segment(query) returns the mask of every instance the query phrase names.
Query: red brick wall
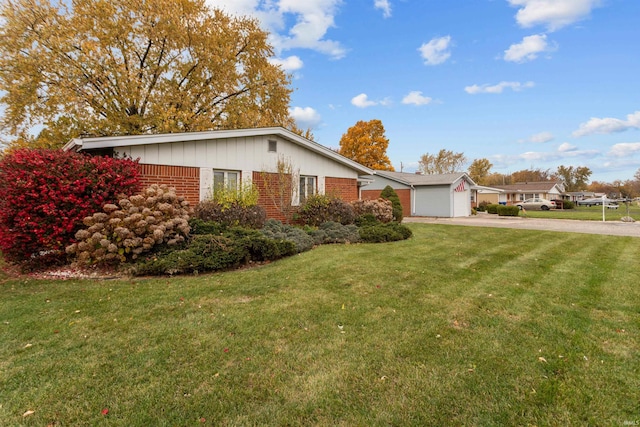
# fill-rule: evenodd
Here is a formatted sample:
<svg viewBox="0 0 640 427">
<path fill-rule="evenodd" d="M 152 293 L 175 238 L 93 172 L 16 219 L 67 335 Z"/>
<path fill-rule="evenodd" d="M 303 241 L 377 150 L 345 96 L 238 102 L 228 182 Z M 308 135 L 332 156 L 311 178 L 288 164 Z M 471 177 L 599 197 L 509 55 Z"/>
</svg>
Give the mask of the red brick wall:
<svg viewBox="0 0 640 427">
<path fill-rule="evenodd" d="M 403 216 L 407 217 L 411 216 L 411 189 L 395 189 L 396 192 L 400 200 L 403 210 Z M 380 190 L 361 190 L 361 196 L 363 200 L 373 200 L 379 198 L 382 191 Z"/>
<path fill-rule="evenodd" d="M 165 184 L 176 189 L 176 193 L 180 196 L 184 197 L 190 204 L 193 208 L 199 202 L 200 180 L 199 168 L 194 167 L 172 166 L 160 165 L 140 164 L 140 180 L 143 188 L 153 184 Z"/>
<path fill-rule="evenodd" d="M 347 202 L 358 200 L 358 194 L 357 179 L 325 177 L 325 194 L 337 197 Z"/>
<path fill-rule="evenodd" d="M 274 201 L 276 194 L 268 194 L 271 193 L 275 193 L 275 190 L 278 186 L 278 179 L 279 175 L 275 173 L 254 172 L 252 177 L 253 183 L 257 188 L 259 193 L 258 204 L 264 208 L 266 212 L 267 218 L 276 219 L 283 222 L 287 221 L 282 211 L 285 210 L 290 209 L 291 195 L 285 197 L 286 201 L 284 202 L 289 204 L 283 209 L 279 208 Z"/>
</svg>

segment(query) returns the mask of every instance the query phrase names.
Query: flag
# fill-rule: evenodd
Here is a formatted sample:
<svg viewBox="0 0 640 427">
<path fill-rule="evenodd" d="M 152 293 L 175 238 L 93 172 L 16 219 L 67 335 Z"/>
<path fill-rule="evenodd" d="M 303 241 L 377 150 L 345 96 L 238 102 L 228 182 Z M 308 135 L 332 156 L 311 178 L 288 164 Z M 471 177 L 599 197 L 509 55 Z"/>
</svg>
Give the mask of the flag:
<svg viewBox="0 0 640 427">
<path fill-rule="evenodd" d="M 462 180 L 459 185 L 455 188 L 454 192 L 461 192 L 465 191 L 465 180 Z"/>
</svg>

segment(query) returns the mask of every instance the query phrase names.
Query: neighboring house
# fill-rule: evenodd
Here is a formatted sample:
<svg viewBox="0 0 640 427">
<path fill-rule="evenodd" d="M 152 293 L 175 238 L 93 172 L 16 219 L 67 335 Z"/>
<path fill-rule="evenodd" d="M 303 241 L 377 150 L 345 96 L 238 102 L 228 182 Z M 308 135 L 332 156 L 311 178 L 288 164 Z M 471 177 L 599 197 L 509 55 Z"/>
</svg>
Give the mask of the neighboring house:
<svg viewBox="0 0 640 427">
<path fill-rule="evenodd" d="M 364 177 L 372 181 L 361 190 L 361 199 L 373 199 L 378 198 L 382 190 L 388 185 L 392 187 L 398 195 L 403 207 L 403 215 L 408 216 L 454 217 L 471 216 L 471 186 L 476 185 L 466 173 L 436 174 L 427 175 L 397 172 L 375 171 L 373 175 Z"/>
<path fill-rule="evenodd" d="M 582 191 L 578 192 L 570 192 L 566 193 L 567 198 L 565 199 L 572 201 L 572 202 L 576 202 L 584 199 L 597 197 L 596 193 L 588 191 Z"/>
<path fill-rule="evenodd" d="M 508 205 L 512 205 L 524 200 L 532 198 L 541 198 L 551 200 L 558 199 L 562 199 L 564 192 L 564 185 L 561 183 L 553 181 L 546 182 L 527 182 L 508 185 L 497 185 L 493 187 L 504 191 L 500 195 L 499 203 Z"/>
<path fill-rule="evenodd" d="M 193 205 L 211 195 L 214 187 L 238 188 L 247 183 L 255 184 L 259 192 L 259 204 L 267 210 L 268 217 L 282 219 L 282 214 L 267 194 L 267 189 L 277 178 L 277 165 L 280 160 L 292 165 L 293 193 L 291 203 L 296 206 L 307 197 L 316 193 L 336 195 L 346 201 L 359 200 L 359 176 L 373 174 L 372 170 L 321 145 L 280 127 L 263 128 L 149 135 L 79 138 L 71 141 L 65 145 L 64 150 L 75 150 L 99 155 L 124 156 L 139 160 L 142 185 L 165 184 L 173 187 Z"/>
<path fill-rule="evenodd" d="M 472 207 L 478 207 L 481 203 L 492 204 L 500 204 L 500 195 L 504 193 L 504 190 L 492 187 L 476 185 L 471 186 L 471 203 Z M 503 204 L 507 204 L 504 201 Z"/>
</svg>

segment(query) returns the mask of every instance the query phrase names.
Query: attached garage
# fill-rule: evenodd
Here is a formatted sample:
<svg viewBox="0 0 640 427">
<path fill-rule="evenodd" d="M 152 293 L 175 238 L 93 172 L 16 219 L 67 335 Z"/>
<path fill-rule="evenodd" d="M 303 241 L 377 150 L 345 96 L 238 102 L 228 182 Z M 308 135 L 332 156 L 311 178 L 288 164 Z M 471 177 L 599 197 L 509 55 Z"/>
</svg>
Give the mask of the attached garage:
<svg viewBox="0 0 640 427">
<path fill-rule="evenodd" d="M 405 216 L 454 217 L 463 217 L 471 215 L 471 186 L 475 184 L 466 173 L 439 174 L 427 175 L 382 171 L 377 171 L 366 178 L 372 182 L 361 189 L 361 199 L 374 199 L 379 197 L 381 191 L 389 184 L 399 195 Z"/>
</svg>

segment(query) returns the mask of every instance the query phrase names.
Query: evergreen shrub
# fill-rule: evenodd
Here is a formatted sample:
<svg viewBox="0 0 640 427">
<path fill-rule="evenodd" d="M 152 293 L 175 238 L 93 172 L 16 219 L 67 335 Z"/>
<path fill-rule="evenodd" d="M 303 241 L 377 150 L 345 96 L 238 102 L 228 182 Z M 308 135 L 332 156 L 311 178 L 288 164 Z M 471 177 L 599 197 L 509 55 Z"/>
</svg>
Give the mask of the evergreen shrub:
<svg viewBox="0 0 640 427">
<path fill-rule="evenodd" d="M 498 205 L 497 212 L 498 216 L 519 216 L 520 212 L 520 210 L 518 206 L 510 206 Z"/>
<path fill-rule="evenodd" d="M 395 191 L 391 186 L 387 185 L 382 191 L 380 197 L 387 200 L 391 201 L 392 203 L 393 220 L 397 222 L 401 222 L 403 218 L 403 208 L 401 203 L 399 197 Z"/>
<path fill-rule="evenodd" d="M 393 222 L 391 223 L 381 224 L 361 227 L 359 230 L 360 237 L 362 242 L 371 243 L 378 243 L 405 240 L 412 236 L 411 230 L 407 227 L 401 224 Z"/>
<path fill-rule="evenodd" d="M 264 228 L 260 231 L 267 237 L 274 240 L 286 240 L 294 243 L 297 253 L 303 252 L 311 249 L 314 245 L 314 241 L 312 237 L 301 228 L 286 224 L 283 224 L 279 221 L 274 219 L 270 219 L 266 221 Z"/>
<path fill-rule="evenodd" d="M 316 229 L 308 232 L 313 238 L 316 245 L 324 244 L 343 243 L 355 243 L 360 241 L 359 231 L 357 226 L 353 224 L 345 225 L 336 222 L 330 221 L 322 224 Z"/>
</svg>

